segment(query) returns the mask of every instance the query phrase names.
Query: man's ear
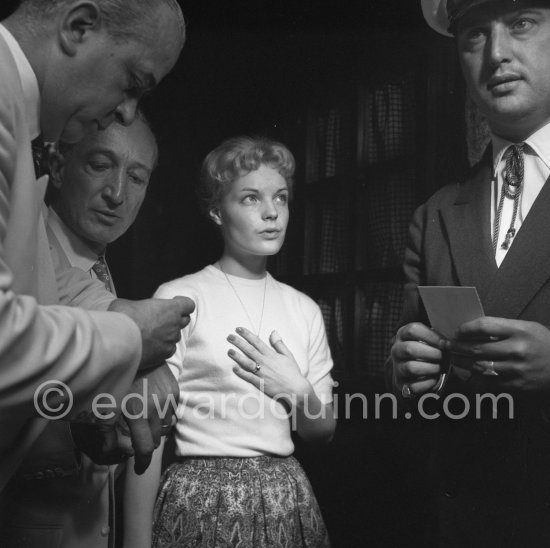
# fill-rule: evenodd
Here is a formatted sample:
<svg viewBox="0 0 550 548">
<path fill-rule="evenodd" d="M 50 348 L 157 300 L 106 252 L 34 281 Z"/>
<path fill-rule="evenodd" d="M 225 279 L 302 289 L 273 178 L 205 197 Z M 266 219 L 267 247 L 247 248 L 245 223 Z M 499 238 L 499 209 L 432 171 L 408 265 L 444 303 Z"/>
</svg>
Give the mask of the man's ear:
<svg viewBox="0 0 550 548">
<path fill-rule="evenodd" d="M 76 55 L 79 44 L 83 43 L 88 37 L 91 31 L 99 29 L 102 23 L 102 19 L 100 10 L 96 3 L 92 0 L 81 0 L 71 4 L 64 12 L 59 31 L 59 39 L 61 48 L 65 54 L 72 56 Z"/>
<path fill-rule="evenodd" d="M 222 217 L 220 209 L 216 207 L 212 207 L 208 212 L 210 217 L 214 223 L 220 226 L 223 224 L 222 219 Z"/>
<path fill-rule="evenodd" d="M 65 160 L 63 155 L 57 151 L 50 154 L 49 159 L 50 181 L 53 187 L 58 190 L 62 187 L 63 173 L 65 164 Z"/>
</svg>

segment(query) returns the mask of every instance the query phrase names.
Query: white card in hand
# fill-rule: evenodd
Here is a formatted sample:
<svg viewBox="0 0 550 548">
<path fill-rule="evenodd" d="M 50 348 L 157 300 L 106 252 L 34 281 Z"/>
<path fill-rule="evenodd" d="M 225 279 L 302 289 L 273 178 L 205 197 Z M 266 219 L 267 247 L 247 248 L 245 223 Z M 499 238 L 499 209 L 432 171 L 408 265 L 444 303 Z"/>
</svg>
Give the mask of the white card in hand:
<svg viewBox="0 0 550 548">
<path fill-rule="evenodd" d="M 437 286 L 417 286 L 432 327 L 432 328 L 448 339 L 453 339 L 459 326 L 464 323 L 478 318 L 484 316 L 483 309 L 477 291 L 475 287 Z"/>
</svg>

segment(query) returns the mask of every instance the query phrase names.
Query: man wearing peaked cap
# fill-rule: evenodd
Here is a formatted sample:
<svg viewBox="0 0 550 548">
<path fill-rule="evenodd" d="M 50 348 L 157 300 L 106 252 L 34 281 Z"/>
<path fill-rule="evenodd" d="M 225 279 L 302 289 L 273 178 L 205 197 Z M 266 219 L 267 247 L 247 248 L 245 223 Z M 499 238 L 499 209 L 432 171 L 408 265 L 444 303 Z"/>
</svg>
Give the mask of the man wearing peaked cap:
<svg viewBox="0 0 550 548">
<path fill-rule="evenodd" d="M 537 3 L 521 0 L 421 0 L 423 13 L 426 20 L 432 28 L 441 34 L 451 36 L 454 34 L 453 28 L 459 18 L 466 14 L 470 9 L 487 3 L 500 4 L 511 4 L 511 9 L 521 5 Z M 550 3 L 543 0 L 539 4 L 550 4 Z"/>
<path fill-rule="evenodd" d="M 459 59 L 470 96 L 487 119 L 492 137 L 483 159 L 466 176 L 441 189 L 414 213 L 404 265 L 407 278 L 403 314 L 387 366 L 392 389 L 409 409 L 418 411 L 422 395 L 442 403 L 449 394 L 469 404 L 470 414 L 461 420 L 441 419 L 434 435 L 437 471 L 438 546 L 475 547 L 541 547 L 550 545 L 550 284 L 550 102 L 550 1 L 546 0 L 422 0 L 425 19 L 435 30 L 455 38 Z M 427 314 L 419 298 L 418 285 L 443 286 L 476 286 L 486 316 L 460 325 L 456 332 L 443 335 L 431 329 Z M 479 407 L 478 402 L 487 395 L 498 399 L 496 420 L 489 405 Z M 444 417 L 444 405 L 438 410 Z"/>
</svg>

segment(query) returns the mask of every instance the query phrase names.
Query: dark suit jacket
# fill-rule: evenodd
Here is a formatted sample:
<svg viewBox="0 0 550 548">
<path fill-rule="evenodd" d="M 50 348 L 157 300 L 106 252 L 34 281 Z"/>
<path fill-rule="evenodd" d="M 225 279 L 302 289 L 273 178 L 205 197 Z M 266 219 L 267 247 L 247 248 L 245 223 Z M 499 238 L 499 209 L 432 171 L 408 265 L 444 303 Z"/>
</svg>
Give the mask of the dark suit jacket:
<svg viewBox="0 0 550 548">
<path fill-rule="evenodd" d="M 487 410 L 479 420 L 472 414 L 465 420 L 439 419 L 437 425 L 426 425 L 436 456 L 440 545 L 445 546 L 550 546 L 550 428 L 545 407 L 549 394 L 541 396 L 515 397 L 515 418 L 493 420 Z M 500 267 L 496 266 L 491 241 L 490 214 L 492 159 L 489 149 L 483 159 L 471 172 L 465 181 L 444 187 L 416 211 L 410 227 L 410 239 L 405 258 L 406 285 L 404 307 L 401 325 L 414 321 L 421 321 L 429 325 L 417 291 L 417 285 L 476 286 L 486 315 L 527 320 L 550 326 L 550 183 L 543 187 Z M 471 395 L 476 391 L 475 381 L 452 373 L 445 393 L 459 392 Z"/>
</svg>

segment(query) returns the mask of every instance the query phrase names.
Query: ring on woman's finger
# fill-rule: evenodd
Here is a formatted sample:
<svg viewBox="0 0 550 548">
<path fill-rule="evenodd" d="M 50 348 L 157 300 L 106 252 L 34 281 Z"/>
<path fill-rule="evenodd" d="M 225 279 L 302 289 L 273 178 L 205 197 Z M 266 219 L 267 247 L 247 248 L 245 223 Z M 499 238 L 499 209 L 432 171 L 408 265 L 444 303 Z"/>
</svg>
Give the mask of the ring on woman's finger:
<svg viewBox="0 0 550 548">
<path fill-rule="evenodd" d="M 406 399 L 411 399 L 415 397 L 415 395 L 410 385 L 406 383 L 402 385 L 401 393 L 403 398 Z"/>
<path fill-rule="evenodd" d="M 255 363 L 255 367 L 253 372 L 256 374 L 258 373 L 262 366 L 260 363 L 256 362 Z"/>
<path fill-rule="evenodd" d="M 494 365 L 494 361 L 484 361 L 482 362 L 476 362 L 477 364 L 482 366 L 484 369 L 482 373 L 482 375 L 489 376 L 499 376 L 499 374 L 495 369 Z"/>
</svg>

